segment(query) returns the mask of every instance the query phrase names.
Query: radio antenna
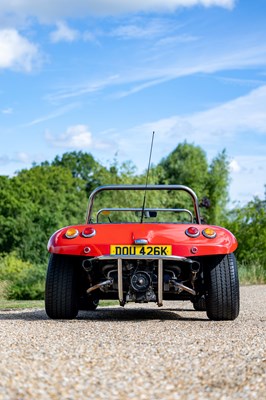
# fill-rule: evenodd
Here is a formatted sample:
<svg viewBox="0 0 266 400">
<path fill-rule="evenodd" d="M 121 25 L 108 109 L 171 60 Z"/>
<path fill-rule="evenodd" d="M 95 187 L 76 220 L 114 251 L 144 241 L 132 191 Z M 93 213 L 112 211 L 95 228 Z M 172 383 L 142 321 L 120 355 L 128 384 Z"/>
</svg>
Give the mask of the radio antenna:
<svg viewBox="0 0 266 400">
<path fill-rule="evenodd" d="M 150 167 L 152 153 L 154 137 L 155 132 L 153 131 L 152 135 L 152 139 L 151 143 L 149 159 L 147 172 L 146 177 L 145 191 L 144 194 L 143 202 L 141 215 L 141 219 L 140 223 L 143 223 L 144 213 L 145 206 L 146 200 L 146 195 L 148 182 Z"/>
</svg>

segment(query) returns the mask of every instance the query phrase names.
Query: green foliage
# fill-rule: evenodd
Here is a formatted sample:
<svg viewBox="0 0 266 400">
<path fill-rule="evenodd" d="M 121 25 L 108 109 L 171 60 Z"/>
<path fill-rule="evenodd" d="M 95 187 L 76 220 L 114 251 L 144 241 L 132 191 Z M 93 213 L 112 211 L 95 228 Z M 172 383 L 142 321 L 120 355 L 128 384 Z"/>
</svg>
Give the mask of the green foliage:
<svg viewBox="0 0 266 400">
<path fill-rule="evenodd" d="M 206 196 L 210 201 L 211 206 L 210 209 L 202 211 L 203 216 L 206 221 L 211 224 L 219 224 L 225 213 L 228 200 L 229 172 L 229 162 L 225 150 L 216 156 L 209 166 L 207 160 L 205 152 L 199 147 L 185 142 L 178 145 L 175 150 L 158 165 L 157 170 L 160 183 L 175 184 L 179 184 L 187 186 L 194 190 L 200 200 Z M 168 197 L 168 206 L 183 206 L 189 208 L 192 205 L 187 203 L 187 198 L 179 197 L 174 193 Z"/>
<path fill-rule="evenodd" d="M 237 207 L 229 213 L 228 218 L 227 227 L 236 235 L 239 245 L 236 254 L 239 262 L 248 265 L 261 265 L 265 274 L 266 268 L 266 201 L 255 198 L 244 207 Z"/>
<path fill-rule="evenodd" d="M 2 291 L 1 296 L 8 299 L 25 300 L 32 300 L 43 299 L 44 295 L 44 286 L 46 270 L 46 265 L 34 265 L 27 261 L 23 261 L 17 257 L 15 253 L 5 254 L 0 256 L 0 281 L 2 284 Z"/>
<path fill-rule="evenodd" d="M 77 152 L 73 152 L 62 154 L 62 157 L 56 156 L 54 160 L 51 164 L 53 166 L 62 167 L 66 169 L 72 173 L 73 178 L 78 178 L 82 180 L 86 183 L 86 191 L 88 194 L 96 187 L 102 184 L 99 175 L 105 168 L 101 166 L 98 162 L 96 162 L 91 154 L 85 153 L 81 151 Z"/>
<path fill-rule="evenodd" d="M 177 184 L 189 186 L 196 192 L 199 198 L 206 195 L 205 188 L 208 176 L 208 165 L 206 155 L 204 151 L 199 146 L 195 146 L 186 142 L 178 145 L 172 153 L 161 161 L 159 165 L 160 169 L 160 179 L 162 184 Z"/>
<path fill-rule="evenodd" d="M 0 297 L 0 310 L 3 310 L 7 311 L 17 309 L 35 308 L 39 308 L 43 309 L 44 307 L 44 300 L 7 300 Z"/>
<path fill-rule="evenodd" d="M 239 263 L 238 266 L 239 279 L 241 284 L 266 284 L 266 268 L 256 260 L 255 261 L 248 263 Z"/>
<path fill-rule="evenodd" d="M 34 167 L 29 170 L 23 170 L 16 176 L 12 178 L 1 177 L 0 182 L 0 223 L 1 227 L 0 246 L 0 252 L 11 252 L 15 250 L 22 259 L 37 263 L 46 262 L 47 258 L 46 244 L 49 237 L 54 231 L 63 226 L 84 221 L 86 212 L 87 198 L 85 190 L 86 183 L 79 178 L 73 178 L 71 171 L 61 167 L 44 165 Z"/>
<path fill-rule="evenodd" d="M 208 217 L 212 224 L 219 224 L 224 218 L 226 208 L 228 201 L 229 172 L 229 162 L 225 151 L 224 149 L 211 163 L 208 173 L 208 178 L 206 181 L 206 187 L 211 206 L 208 212 Z"/>
</svg>

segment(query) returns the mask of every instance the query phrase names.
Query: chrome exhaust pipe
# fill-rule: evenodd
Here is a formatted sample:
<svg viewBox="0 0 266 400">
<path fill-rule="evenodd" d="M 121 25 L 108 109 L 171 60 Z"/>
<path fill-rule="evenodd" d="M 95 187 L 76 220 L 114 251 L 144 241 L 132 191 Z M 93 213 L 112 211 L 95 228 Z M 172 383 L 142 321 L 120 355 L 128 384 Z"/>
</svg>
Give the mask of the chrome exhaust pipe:
<svg viewBox="0 0 266 400">
<path fill-rule="evenodd" d="M 195 296 L 196 295 L 196 291 L 193 289 L 186 286 L 181 283 L 177 282 L 173 280 L 170 280 L 170 283 L 174 285 L 174 287 L 178 289 L 180 293 L 182 290 L 186 291 L 191 294 Z"/>
<path fill-rule="evenodd" d="M 160 259 L 158 261 L 158 300 L 157 304 L 159 307 L 163 306 L 163 261 L 164 260 Z"/>
<path fill-rule="evenodd" d="M 122 263 L 122 259 L 120 258 L 118 258 L 118 290 L 118 294 L 119 302 L 121 306 L 124 306 L 125 304 L 123 293 L 123 276 Z"/>
<path fill-rule="evenodd" d="M 97 284 L 93 286 L 88 289 L 87 288 L 87 293 L 91 293 L 93 291 L 103 287 L 108 286 L 113 284 L 113 280 L 112 279 L 108 279 L 110 280 L 107 280 L 103 282 Z"/>
</svg>

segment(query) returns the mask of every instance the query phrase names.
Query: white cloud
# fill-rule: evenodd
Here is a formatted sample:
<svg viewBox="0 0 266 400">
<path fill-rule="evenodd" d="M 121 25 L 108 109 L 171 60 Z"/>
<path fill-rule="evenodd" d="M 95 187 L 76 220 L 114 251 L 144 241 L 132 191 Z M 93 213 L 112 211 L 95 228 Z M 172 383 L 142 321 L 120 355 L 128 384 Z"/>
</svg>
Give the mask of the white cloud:
<svg viewBox="0 0 266 400">
<path fill-rule="evenodd" d="M 255 132 L 258 134 L 266 135 L 266 115 L 265 111 L 266 95 L 266 85 L 252 91 L 247 95 L 243 96 L 219 106 L 200 112 L 185 116 L 175 116 L 155 121 L 133 129 L 139 132 L 150 132 L 154 130 L 158 132 L 163 141 L 168 140 L 170 146 L 173 139 L 178 135 L 180 141 L 187 139 L 190 141 L 195 141 L 203 146 L 218 145 L 222 142 L 229 142 L 237 135 Z"/>
<path fill-rule="evenodd" d="M 23 126 L 29 127 L 32 126 L 54 119 L 65 114 L 71 110 L 77 108 L 79 104 L 77 103 L 72 103 L 57 109 L 49 114 L 36 118 Z"/>
<path fill-rule="evenodd" d="M 54 147 L 65 148 L 72 148 L 76 149 L 89 148 L 91 147 L 93 142 L 91 133 L 86 125 L 74 125 L 76 126 L 71 126 L 67 128 L 66 132 L 56 137 L 52 135 L 47 131 L 45 135 L 47 141 L 51 143 Z"/>
<path fill-rule="evenodd" d="M 2 109 L 1 112 L 2 114 L 9 115 L 13 113 L 13 108 L 9 107 L 8 108 Z"/>
<path fill-rule="evenodd" d="M 145 55 L 146 58 L 140 57 L 136 65 L 130 66 L 122 60 L 118 73 L 89 82 L 82 82 L 71 87 L 65 87 L 56 93 L 52 93 L 46 98 L 51 101 L 60 101 L 69 98 L 77 97 L 99 92 L 107 88 L 113 87 L 114 91 L 116 87 L 119 90 L 110 95 L 114 98 L 126 97 L 150 87 L 154 86 L 183 77 L 198 74 L 213 74 L 220 71 L 231 70 L 242 68 L 248 68 L 256 66 L 265 66 L 266 60 L 266 45 L 263 43 L 256 46 L 252 41 L 248 42 L 243 39 L 246 46 L 237 51 L 232 41 L 231 48 L 224 49 L 220 47 L 215 49 L 209 54 L 202 55 L 199 46 L 189 47 L 190 55 L 182 57 L 182 51 L 173 51 L 171 40 L 169 52 L 165 53 L 158 51 L 159 40 L 153 50 L 156 58 L 154 61 L 148 49 Z M 189 42 L 193 43 L 199 38 L 195 37 L 187 37 Z M 121 90 L 120 85 L 132 85 Z M 189 46 L 185 45 L 185 52 Z"/>
<path fill-rule="evenodd" d="M 29 164 L 33 162 L 33 158 L 28 153 L 24 152 L 21 151 L 16 153 L 11 156 L 4 155 L 0 155 L 0 165 L 6 165 L 12 163 Z"/>
<path fill-rule="evenodd" d="M 77 97 L 92 93 L 99 92 L 105 88 L 109 86 L 113 85 L 117 82 L 119 82 L 119 75 L 113 75 L 98 81 L 91 82 L 87 82 L 83 84 L 65 88 L 63 88 L 56 93 L 50 94 L 46 96 L 46 99 L 52 102 L 56 102 L 62 100 L 70 98 Z"/>
<path fill-rule="evenodd" d="M 21 0 L 17 1 L 7 0 L 1 0 L 0 5 L 0 13 L 8 15 L 14 14 L 20 17 L 36 17 L 41 21 L 56 21 L 68 17 L 84 17 L 90 15 L 117 15 L 122 13 L 149 12 L 172 12 L 180 7 L 191 7 L 199 5 L 205 7 L 215 6 L 232 9 L 236 0 L 147 0 L 137 0 L 131 1 L 127 0 L 67 0 L 48 0 L 44 1 L 28 0 Z"/>
<path fill-rule="evenodd" d="M 239 202 L 241 206 L 245 204 L 249 201 L 255 196 L 262 198 L 264 198 L 265 187 L 264 186 L 266 183 L 266 156 L 254 155 L 238 155 L 235 159 L 237 165 L 239 166 L 240 170 L 234 171 L 231 170 L 231 175 L 232 181 L 230 187 L 230 198 L 232 202 Z"/>
<path fill-rule="evenodd" d="M 237 173 L 241 171 L 241 168 L 237 160 L 236 159 L 232 159 L 229 165 L 229 167 L 231 172 Z"/>
<path fill-rule="evenodd" d="M 199 40 L 199 37 L 191 35 L 185 34 L 182 34 L 178 35 L 166 37 L 165 37 L 161 39 L 156 43 L 156 47 L 161 47 L 161 48 L 166 46 L 170 47 L 171 46 L 175 46 L 176 44 L 185 43 L 194 42 Z"/>
<path fill-rule="evenodd" d="M 96 140 L 86 125 L 79 124 L 72 126 L 68 127 L 65 132 L 59 135 L 54 135 L 47 131 L 46 130 L 45 137 L 46 141 L 53 147 L 67 149 L 86 149 L 104 151 L 108 150 L 109 148 L 113 148 L 113 143 L 107 139 L 100 139 L 100 134 Z"/>
<path fill-rule="evenodd" d="M 31 160 L 31 158 L 29 154 L 24 152 L 18 152 L 16 155 L 15 160 L 18 162 L 24 163 L 26 164 L 30 162 Z"/>
<path fill-rule="evenodd" d="M 0 165 L 5 165 L 9 163 L 10 162 L 10 158 L 6 155 L 0 155 Z"/>
<path fill-rule="evenodd" d="M 15 29 L 4 29 L 0 31 L 0 69 L 9 69 L 20 70 L 28 72 L 31 72 L 34 66 L 42 61 L 39 53 L 38 47 L 27 39 L 19 34 Z"/>
<path fill-rule="evenodd" d="M 207 153 L 210 159 L 216 156 L 223 148 L 227 148 L 227 154 L 231 157 L 230 168 L 232 180 L 230 191 L 231 202 L 241 200 L 243 205 L 255 195 L 263 199 L 266 180 L 266 150 L 264 137 L 266 137 L 266 115 L 265 111 L 266 97 L 266 84 L 260 88 L 252 91 L 248 94 L 226 103 L 209 109 L 205 111 L 183 116 L 173 116 L 134 127 L 122 133 L 116 132 L 110 133 L 109 138 L 114 143 L 120 160 L 131 159 L 137 165 L 140 172 L 147 167 L 148 152 L 152 131 L 156 131 L 152 161 L 157 163 L 171 152 L 175 146 L 186 140 L 190 143 L 201 146 Z M 132 148 L 138 150 L 132 152 Z"/>
<path fill-rule="evenodd" d="M 157 19 L 153 19 L 148 21 L 146 19 L 142 22 L 137 23 L 139 24 L 131 23 L 119 26 L 111 31 L 109 35 L 120 38 L 124 40 L 127 39 L 136 39 L 153 38 L 157 36 L 165 33 L 169 27 L 164 24 L 161 20 Z"/>
<path fill-rule="evenodd" d="M 82 33 L 82 37 L 83 41 L 88 42 L 93 42 L 97 44 L 99 44 L 98 40 L 96 38 L 95 34 L 92 33 L 88 31 L 86 31 Z"/>
<path fill-rule="evenodd" d="M 76 30 L 69 28 L 66 23 L 62 21 L 58 21 L 56 24 L 57 29 L 50 34 L 50 38 L 53 43 L 57 43 L 63 41 L 68 42 L 72 42 L 78 39 L 79 37 L 79 32 Z"/>
</svg>

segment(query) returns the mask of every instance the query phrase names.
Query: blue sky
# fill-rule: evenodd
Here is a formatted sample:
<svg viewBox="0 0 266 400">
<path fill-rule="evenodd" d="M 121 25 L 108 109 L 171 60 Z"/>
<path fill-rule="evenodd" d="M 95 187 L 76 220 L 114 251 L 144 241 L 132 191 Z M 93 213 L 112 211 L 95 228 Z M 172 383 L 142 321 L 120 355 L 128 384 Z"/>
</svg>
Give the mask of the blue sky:
<svg viewBox="0 0 266 400">
<path fill-rule="evenodd" d="M 140 172 L 146 168 L 152 131 L 156 132 L 152 162 L 157 163 L 184 140 L 202 147 L 210 160 L 225 148 L 230 159 L 231 173 L 230 199 L 244 204 L 258 194 L 263 199 L 266 170 L 266 0 L 232 0 L 29 0 L 1 0 L 0 7 L 0 175 L 6 175 L 31 166 L 33 162 L 50 161 L 56 156 L 68 151 L 81 150 L 92 153 L 95 158 L 106 165 L 117 155 L 119 161 L 132 160 Z"/>
</svg>

